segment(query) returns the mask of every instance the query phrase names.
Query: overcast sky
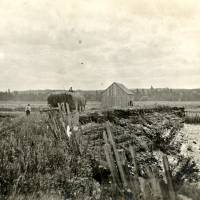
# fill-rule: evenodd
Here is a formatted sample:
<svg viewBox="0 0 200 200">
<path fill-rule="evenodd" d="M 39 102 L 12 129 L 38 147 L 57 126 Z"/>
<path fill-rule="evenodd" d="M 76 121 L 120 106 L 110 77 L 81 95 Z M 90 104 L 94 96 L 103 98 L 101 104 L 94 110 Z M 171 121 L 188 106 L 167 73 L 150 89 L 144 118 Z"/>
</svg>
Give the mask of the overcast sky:
<svg viewBox="0 0 200 200">
<path fill-rule="evenodd" d="M 114 81 L 123 83 L 130 88 L 148 88 L 152 85 L 156 87 L 187 88 L 200 88 L 200 0 L 194 0 L 76 0 L 0 0 L 0 90 L 5 90 L 9 88 L 13 90 L 38 89 L 68 89 L 70 85 L 77 89 L 104 89 Z"/>
</svg>

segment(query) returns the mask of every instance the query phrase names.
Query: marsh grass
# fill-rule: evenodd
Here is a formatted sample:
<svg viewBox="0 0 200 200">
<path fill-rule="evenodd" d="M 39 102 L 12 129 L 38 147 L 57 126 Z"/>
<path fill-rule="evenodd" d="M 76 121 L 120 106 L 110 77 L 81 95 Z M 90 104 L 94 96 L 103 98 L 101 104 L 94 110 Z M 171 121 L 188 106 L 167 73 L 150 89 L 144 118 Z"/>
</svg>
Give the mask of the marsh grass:
<svg viewBox="0 0 200 200">
<path fill-rule="evenodd" d="M 90 163 L 87 163 L 87 160 L 82 161 L 84 155 L 81 155 L 73 153 L 68 141 L 65 139 L 62 127 L 58 127 L 60 132 L 56 133 L 61 135 L 57 138 L 51 129 L 51 125 L 46 115 L 35 114 L 31 114 L 30 117 L 23 116 L 15 118 L 11 120 L 6 120 L 4 123 L 4 128 L 0 128 L 0 195 L 0 199 L 6 198 L 10 195 L 10 199 L 23 199 L 28 195 L 30 200 L 36 198 L 38 194 L 51 194 L 52 191 L 57 192 L 58 196 L 64 196 L 65 193 L 73 192 L 73 188 L 77 181 L 83 177 L 87 177 L 87 181 L 90 181 L 91 173 Z M 72 179 L 76 176 L 76 180 Z M 23 193 L 23 197 L 19 195 Z M 48 198 L 45 197 L 41 199 Z"/>
<path fill-rule="evenodd" d="M 191 124 L 200 124 L 200 112 L 186 112 L 185 121 L 186 123 Z"/>
</svg>

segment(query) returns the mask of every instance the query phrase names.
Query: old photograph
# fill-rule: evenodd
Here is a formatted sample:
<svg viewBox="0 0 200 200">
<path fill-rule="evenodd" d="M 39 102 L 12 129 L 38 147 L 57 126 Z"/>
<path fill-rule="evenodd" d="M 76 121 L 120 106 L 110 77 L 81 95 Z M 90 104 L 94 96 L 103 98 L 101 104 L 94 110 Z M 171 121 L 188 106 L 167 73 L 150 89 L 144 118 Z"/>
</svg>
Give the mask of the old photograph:
<svg viewBox="0 0 200 200">
<path fill-rule="evenodd" d="M 200 0 L 0 0 L 0 200 L 200 200 Z"/>
</svg>

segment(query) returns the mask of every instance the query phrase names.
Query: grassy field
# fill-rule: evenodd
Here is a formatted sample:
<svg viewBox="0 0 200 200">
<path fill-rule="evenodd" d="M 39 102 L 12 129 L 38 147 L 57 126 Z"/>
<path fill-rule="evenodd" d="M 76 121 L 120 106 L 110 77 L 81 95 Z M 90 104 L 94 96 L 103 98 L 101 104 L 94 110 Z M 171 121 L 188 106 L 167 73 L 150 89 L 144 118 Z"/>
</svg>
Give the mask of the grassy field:
<svg viewBox="0 0 200 200">
<path fill-rule="evenodd" d="M 187 112 L 186 113 L 186 123 L 195 124 L 199 124 L 200 122 L 200 102 L 193 101 L 187 102 L 181 102 L 161 101 L 138 101 L 134 102 L 133 107 L 134 108 L 138 109 L 139 108 L 152 108 L 156 106 L 165 106 L 180 107 L 184 107 Z M 8 115 L 21 115 L 24 113 L 25 105 L 30 104 L 33 112 L 38 112 L 42 109 L 47 107 L 47 102 L 45 101 L 26 102 L 22 101 L 0 101 L 0 117 L 4 117 Z M 88 101 L 86 105 L 86 111 L 91 110 L 101 110 L 101 102 L 95 101 Z"/>
<path fill-rule="evenodd" d="M 45 101 L 35 101 L 31 102 L 21 101 L 0 101 L 0 112 L 14 112 L 18 111 L 19 112 L 23 112 L 27 104 L 30 104 L 33 111 L 38 111 L 43 108 L 46 108 L 47 106 L 47 102 Z M 94 109 L 100 109 L 101 103 L 102 102 L 92 101 L 88 101 L 86 107 L 87 110 Z"/>
<path fill-rule="evenodd" d="M 26 105 L 29 104 L 31 105 L 33 111 L 35 110 L 39 110 L 39 109 L 47 106 L 47 103 L 45 101 L 41 102 L 37 101 L 33 102 L 19 101 L 0 101 L 0 111 L 6 111 L 4 112 L 9 111 L 7 112 L 12 111 L 24 111 Z"/>
<path fill-rule="evenodd" d="M 164 101 L 136 101 L 133 106 L 136 108 L 146 108 L 153 107 L 157 105 L 165 105 L 170 106 L 183 107 L 187 110 L 191 110 L 200 111 L 200 102 L 198 101 L 184 101 L 180 102 Z M 45 101 L 35 101 L 31 102 L 21 101 L 0 101 L 0 111 L 24 111 L 25 106 L 28 104 L 30 104 L 33 110 L 38 110 L 41 108 L 47 107 L 47 102 Z M 101 107 L 101 102 L 95 101 L 88 101 L 86 107 L 87 110 L 94 109 L 100 109 Z"/>
<path fill-rule="evenodd" d="M 200 102 L 198 101 L 137 101 L 135 102 L 134 103 L 134 107 L 149 107 L 157 105 L 163 105 L 179 107 L 183 107 L 187 110 L 199 110 L 200 112 Z"/>
</svg>

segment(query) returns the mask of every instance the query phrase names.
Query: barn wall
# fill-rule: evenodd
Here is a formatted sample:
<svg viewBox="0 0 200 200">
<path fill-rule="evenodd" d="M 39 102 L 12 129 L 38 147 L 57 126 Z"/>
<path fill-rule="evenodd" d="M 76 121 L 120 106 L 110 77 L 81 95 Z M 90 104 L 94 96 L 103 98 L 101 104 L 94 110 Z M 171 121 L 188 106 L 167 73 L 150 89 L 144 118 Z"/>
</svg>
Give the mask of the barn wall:
<svg viewBox="0 0 200 200">
<path fill-rule="evenodd" d="M 102 96 L 102 106 L 105 107 L 126 107 L 128 106 L 128 102 L 132 99 L 132 95 L 129 95 L 117 85 L 116 84 L 112 84 L 107 90 L 105 90 Z"/>
</svg>

